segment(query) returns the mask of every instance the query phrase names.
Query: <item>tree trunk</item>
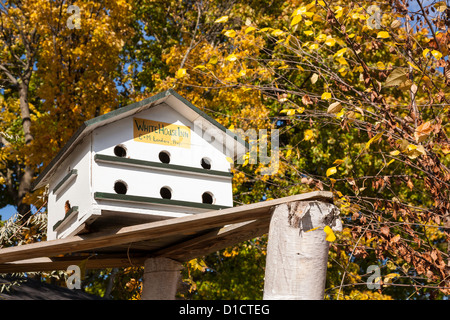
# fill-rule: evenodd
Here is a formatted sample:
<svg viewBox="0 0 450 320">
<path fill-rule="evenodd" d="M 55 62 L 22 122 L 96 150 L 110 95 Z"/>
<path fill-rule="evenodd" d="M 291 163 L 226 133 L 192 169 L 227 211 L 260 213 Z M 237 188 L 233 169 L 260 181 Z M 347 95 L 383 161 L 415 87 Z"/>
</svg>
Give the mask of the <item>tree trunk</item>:
<svg viewBox="0 0 450 320">
<path fill-rule="evenodd" d="M 287 205 L 277 206 L 273 213 L 269 229 L 265 275 L 264 300 L 320 300 L 324 298 L 328 256 L 329 242 L 325 240 L 326 235 L 323 229 L 327 225 L 338 231 L 342 231 L 342 225 L 337 215 L 337 208 L 332 204 L 316 201 L 309 202 L 298 202 Z"/>
<path fill-rule="evenodd" d="M 23 202 L 24 197 L 30 192 L 31 183 L 34 173 L 33 169 L 31 168 L 29 164 L 25 164 L 22 170 L 20 177 L 16 199 L 16 204 L 18 212 L 26 219 L 31 215 L 30 209 L 30 205 Z M 31 124 L 30 111 L 29 107 L 28 98 L 29 80 L 25 80 L 27 81 L 22 81 L 19 85 L 19 90 L 20 108 L 22 121 L 22 125 L 24 134 L 25 141 L 25 145 L 30 145 L 33 140 L 33 137 L 31 131 Z"/>
</svg>

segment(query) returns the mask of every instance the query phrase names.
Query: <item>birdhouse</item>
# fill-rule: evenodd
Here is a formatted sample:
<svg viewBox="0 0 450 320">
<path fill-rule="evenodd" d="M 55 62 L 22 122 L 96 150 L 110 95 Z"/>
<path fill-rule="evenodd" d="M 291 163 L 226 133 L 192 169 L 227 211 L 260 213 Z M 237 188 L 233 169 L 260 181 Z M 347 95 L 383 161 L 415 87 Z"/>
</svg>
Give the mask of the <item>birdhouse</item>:
<svg viewBox="0 0 450 320">
<path fill-rule="evenodd" d="M 230 158 L 234 160 L 247 150 L 243 141 L 171 89 L 157 95 L 113 111 L 85 122 L 34 182 L 33 190 L 48 186 L 48 240 L 63 238 L 92 231 L 97 231 L 221 209 L 233 206 L 232 191 L 232 178 Z"/>
</svg>

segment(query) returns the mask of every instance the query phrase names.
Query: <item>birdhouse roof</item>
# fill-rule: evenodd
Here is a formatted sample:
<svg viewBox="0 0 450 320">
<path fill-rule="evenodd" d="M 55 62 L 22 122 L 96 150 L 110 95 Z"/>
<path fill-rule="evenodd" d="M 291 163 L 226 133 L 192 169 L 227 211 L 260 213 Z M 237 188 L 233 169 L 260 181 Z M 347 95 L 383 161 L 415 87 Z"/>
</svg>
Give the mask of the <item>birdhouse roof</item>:
<svg viewBox="0 0 450 320">
<path fill-rule="evenodd" d="M 232 134 L 222 125 L 195 106 L 172 89 L 170 89 L 143 100 L 117 109 L 106 114 L 91 119 L 84 122 L 49 164 L 42 172 L 34 182 L 32 186 L 32 191 L 47 185 L 51 177 L 55 172 L 60 163 L 65 160 L 71 152 L 82 139 L 91 133 L 95 129 L 133 115 L 145 110 L 156 106 L 162 103 L 166 103 L 189 120 L 193 122 L 199 119 L 204 120 L 202 124 L 206 130 L 212 127 L 218 128 L 224 135 L 225 139 L 232 139 L 244 145 L 247 152 L 248 148 L 248 143 L 242 140 L 239 136 Z M 235 158 L 238 156 L 235 153 Z"/>
</svg>

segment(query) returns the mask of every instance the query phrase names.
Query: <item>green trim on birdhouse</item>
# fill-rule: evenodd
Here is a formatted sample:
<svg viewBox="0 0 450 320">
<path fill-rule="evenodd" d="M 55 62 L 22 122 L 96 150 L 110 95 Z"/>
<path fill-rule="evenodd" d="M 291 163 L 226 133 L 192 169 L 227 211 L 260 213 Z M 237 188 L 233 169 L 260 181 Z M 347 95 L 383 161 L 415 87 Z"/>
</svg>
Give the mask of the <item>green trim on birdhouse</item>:
<svg viewBox="0 0 450 320">
<path fill-rule="evenodd" d="M 74 206 L 65 214 L 64 218 L 55 223 L 53 227 L 53 231 L 54 231 L 65 221 L 69 219 L 77 213 L 78 213 L 78 206 Z"/>
<path fill-rule="evenodd" d="M 65 159 L 66 155 L 70 149 L 76 146 L 84 137 L 92 132 L 96 128 L 122 119 L 125 114 L 132 113 L 130 116 L 164 102 L 168 97 L 172 96 L 179 100 L 186 106 L 197 113 L 201 117 L 225 133 L 234 140 L 244 145 L 247 150 L 249 149 L 249 144 L 238 135 L 234 134 L 225 127 L 202 111 L 195 106 L 172 89 L 165 90 L 167 91 L 162 92 L 138 102 L 119 108 L 108 113 L 91 119 L 84 122 L 75 133 L 61 149 L 55 157 L 45 168 L 32 184 L 31 189 L 34 190 L 43 186 L 48 183 L 47 179 L 54 168 L 57 168 L 57 164 Z"/>
<path fill-rule="evenodd" d="M 187 201 L 177 200 L 147 197 L 130 195 L 99 192 L 94 192 L 94 198 L 98 200 L 109 200 L 129 202 L 133 202 L 151 204 L 157 204 L 175 206 L 195 208 L 208 209 L 216 210 L 225 209 L 231 207 L 226 206 L 193 202 Z"/>
<path fill-rule="evenodd" d="M 72 169 L 67 175 L 63 177 L 63 178 L 53 189 L 53 193 L 56 194 L 59 189 L 71 179 L 75 178 L 77 175 L 77 171 L 76 169 Z"/>
<path fill-rule="evenodd" d="M 232 173 L 228 172 L 191 167 L 179 165 L 169 164 L 136 159 L 124 158 L 113 156 L 98 154 L 94 156 L 94 161 L 101 163 L 108 163 L 121 164 L 134 167 L 155 168 L 172 171 L 180 171 L 194 174 L 207 175 L 217 176 L 230 178 L 234 177 Z"/>
</svg>

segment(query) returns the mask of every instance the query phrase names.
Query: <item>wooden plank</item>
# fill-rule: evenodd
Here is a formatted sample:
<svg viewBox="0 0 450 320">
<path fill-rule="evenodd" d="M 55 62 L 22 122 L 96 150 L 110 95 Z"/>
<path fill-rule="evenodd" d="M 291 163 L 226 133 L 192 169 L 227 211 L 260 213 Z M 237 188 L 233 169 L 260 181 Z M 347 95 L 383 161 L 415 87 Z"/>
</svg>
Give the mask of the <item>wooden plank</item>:
<svg viewBox="0 0 450 320">
<path fill-rule="evenodd" d="M 51 258 L 45 257 L 23 260 L 0 264 L 0 273 L 31 272 L 45 271 L 62 270 L 66 270 L 69 265 L 78 265 L 85 263 L 86 268 L 91 269 L 100 269 L 118 267 L 142 266 L 146 258 L 144 255 L 131 254 L 129 255 L 119 254 L 121 255 L 113 254 L 107 254 L 109 255 L 85 256 L 80 256 L 58 257 Z"/>
<path fill-rule="evenodd" d="M 254 220 L 231 225 L 210 232 L 204 235 L 162 249 L 152 253 L 151 256 L 163 256 L 175 260 L 183 262 L 188 261 L 194 258 L 208 254 L 256 237 L 261 236 L 269 231 L 270 218 L 263 218 L 265 219 Z"/>
<path fill-rule="evenodd" d="M 154 222 L 120 228 L 116 233 L 99 232 L 54 240 L 35 243 L 14 247 L 5 248 L 0 250 L 0 263 L 4 263 L 19 260 L 43 257 L 48 257 L 75 252 L 86 251 L 101 248 L 105 248 L 135 242 L 153 239 L 185 232 L 196 232 L 230 224 L 270 217 L 271 212 L 271 208 L 279 204 L 297 201 L 313 200 L 332 201 L 332 192 L 316 191 L 309 193 L 301 194 L 283 198 L 277 199 L 225 209 Z"/>
</svg>

